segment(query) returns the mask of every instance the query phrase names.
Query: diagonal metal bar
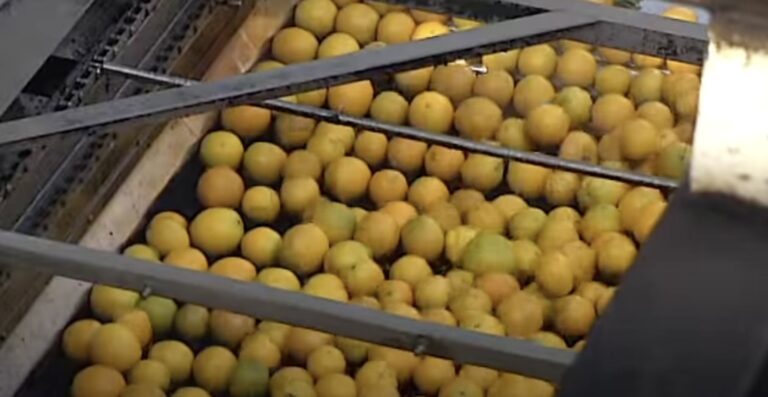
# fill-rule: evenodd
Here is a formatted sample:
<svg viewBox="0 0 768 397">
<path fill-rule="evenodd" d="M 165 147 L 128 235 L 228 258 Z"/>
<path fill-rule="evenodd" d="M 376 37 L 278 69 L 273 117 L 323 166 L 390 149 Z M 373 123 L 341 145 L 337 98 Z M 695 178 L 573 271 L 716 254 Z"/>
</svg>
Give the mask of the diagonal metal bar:
<svg viewBox="0 0 768 397">
<path fill-rule="evenodd" d="M 570 38 L 603 46 L 619 48 L 634 52 L 660 56 L 686 62 L 700 64 L 707 50 L 708 36 L 706 26 L 681 21 L 623 8 L 606 6 L 585 1 L 561 0 L 390 0 L 393 2 L 411 7 L 429 9 L 491 22 L 501 19 L 517 18 L 543 12 L 566 12 L 576 16 L 585 16 L 599 21 L 589 29 L 584 29 L 574 33 Z"/>
<path fill-rule="evenodd" d="M 303 105 L 275 99 L 270 99 L 259 102 L 260 106 L 273 110 L 312 118 L 325 121 L 417 140 L 432 144 L 437 144 L 470 152 L 490 155 L 496 157 L 588 175 L 616 180 L 628 183 L 668 190 L 675 189 L 678 184 L 673 180 L 616 169 L 612 169 L 582 162 L 569 160 L 542 153 L 521 151 L 469 140 L 455 136 L 432 133 L 407 126 L 389 124 L 366 118 L 350 116 L 328 109 Z M 188 86 L 200 83 L 193 80 L 149 72 L 134 68 L 113 64 L 95 65 L 107 72 L 118 74 L 122 76 L 151 83 L 173 86 Z"/>
<path fill-rule="evenodd" d="M 470 56 L 552 40 L 592 23 L 595 19 L 558 12 L 553 12 L 497 23 L 480 28 L 425 40 L 373 50 L 362 51 L 341 57 L 320 60 L 306 64 L 292 65 L 272 71 L 250 74 L 216 82 L 162 91 L 9 122 L 0 124 L 0 145 L 12 142 L 54 134 L 113 124 L 164 119 L 186 115 L 228 105 L 256 102 L 333 85 L 366 79 L 382 73 L 390 73 L 431 64 L 440 63 L 463 56 Z"/>
<path fill-rule="evenodd" d="M 147 292 L 209 307 L 225 309 L 267 320 L 281 322 L 430 355 L 452 359 L 457 362 L 490 367 L 556 382 L 575 358 L 575 352 L 541 346 L 531 342 L 468 331 L 458 328 L 418 321 L 348 304 L 313 297 L 299 293 L 272 288 L 258 283 L 244 282 L 164 265 L 146 262 L 115 254 L 0 230 L 0 265 L 13 266 L 20 269 L 51 272 L 66 277 Z"/>
</svg>

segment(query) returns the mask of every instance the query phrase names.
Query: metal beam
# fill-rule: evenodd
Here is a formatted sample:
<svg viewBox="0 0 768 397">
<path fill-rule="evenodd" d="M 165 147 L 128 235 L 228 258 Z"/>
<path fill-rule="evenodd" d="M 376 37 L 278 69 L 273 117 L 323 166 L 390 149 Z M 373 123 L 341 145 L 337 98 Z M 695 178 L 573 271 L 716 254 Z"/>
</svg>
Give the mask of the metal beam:
<svg viewBox="0 0 768 397">
<path fill-rule="evenodd" d="M 259 101 L 374 77 L 383 73 L 390 73 L 443 62 L 465 56 L 470 56 L 557 39 L 567 33 L 593 23 L 595 19 L 559 12 L 553 12 L 497 23 L 476 29 L 380 49 L 362 51 L 344 56 L 290 66 L 266 72 L 245 75 L 221 81 L 162 91 L 4 123 L 0 125 L 0 145 L 12 142 L 60 133 L 113 124 L 167 119 L 225 106 Z"/>
<path fill-rule="evenodd" d="M 613 169 L 578 161 L 568 160 L 542 153 L 521 151 L 470 140 L 450 135 L 432 133 L 407 126 L 389 124 L 366 118 L 350 116 L 328 109 L 292 103 L 281 100 L 271 99 L 258 102 L 260 106 L 276 111 L 293 114 L 333 123 L 346 125 L 361 129 L 385 133 L 391 136 L 398 136 L 449 147 L 474 153 L 486 154 L 495 157 L 593 176 L 611 179 L 633 184 L 668 190 L 676 189 L 677 184 L 674 180 L 617 169 Z M 178 77 L 158 74 L 116 64 L 95 65 L 103 71 L 146 82 L 171 86 L 188 86 L 200 83 L 196 81 Z"/>
<path fill-rule="evenodd" d="M 256 317 L 260 319 L 280 322 L 416 352 L 422 354 L 447 358 L 457 362 L 484 366 L 556 382 L 574 360 L 576 353 L 570 350 L 548 348 L 528 341 L 473 332 L 467 330 L 410 319 L 354 305 L 314 297 L 300 293 L 272 288 L 259 283 L 239 281 L 198 272 L 137 260 L 133 258 L 0 230 L 0 264 L 26 270 L 51 272 L 66 277 L 125 288 L 168 297 L 208 307 L 224 309 Z"/>
<path fill-rule="evenodd" d="M 64 38 L 94 0 L 10 0 L 0 4 L 0 53 L 3 57 L 0 61 L 0 69 L 3 73 L 0 77 L 0 114 L 2 114 L 19 94 L 27 83 Z"/>
</svg>

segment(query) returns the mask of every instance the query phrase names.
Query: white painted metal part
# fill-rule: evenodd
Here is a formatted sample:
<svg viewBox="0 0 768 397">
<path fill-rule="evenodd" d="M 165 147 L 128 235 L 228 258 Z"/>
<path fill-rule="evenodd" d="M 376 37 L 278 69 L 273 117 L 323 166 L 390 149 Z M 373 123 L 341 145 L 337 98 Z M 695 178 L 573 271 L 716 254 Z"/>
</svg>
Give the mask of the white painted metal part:
<svg viewBox="0 0 768 397">
<path fill-rule="evenodd" d="M 750 51 L 724 43 L 712 34 L 708 55 L 703 72 L 698 117 L 693 148 L 691 170 L 691 187 L 694 192 L 707 193 L 722 193 L 753 203 L 768 207 L 768 123 L 766 119 L 768 112 L 768 54 L 764 51 Z"/>
</svg>

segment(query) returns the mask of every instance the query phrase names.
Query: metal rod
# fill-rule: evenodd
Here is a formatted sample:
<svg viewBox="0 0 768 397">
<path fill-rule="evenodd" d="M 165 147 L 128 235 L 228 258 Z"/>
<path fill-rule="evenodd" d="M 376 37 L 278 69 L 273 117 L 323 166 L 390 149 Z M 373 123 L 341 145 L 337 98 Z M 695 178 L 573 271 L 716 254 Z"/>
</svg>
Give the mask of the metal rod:
<svg viewBox="0 0 768 397">
<path fill-rule="evenodd" d="M 49 135 L 107 125 L 133 122 L 159 120 L 187 115 L 225 106 L 259 101 L 374 77 L 383 73 L 391 73 L 446 61 L 464 56 L 471 56 L 553 40 L 571 31 L 594 23 L 595 19 L 561 12 L 551 12 L 493 24 L 479 28 L 419 41 L 353 53 L 348 55 L 295 65 L 256 74 L 249 74 L 215 82 L 167 90 L 8 122 L 0 124 L 0 145 L 7 143 Z"/>
<path fill-rule="evenodd" d="M 419 350 L 424 354 L 446 358 L 462 363 L 484 366 L 556 382 L 575 358 L 576 353 L 570 350 L 548 348 L 528 341 L 473 332 L 462 329 L 410 319 L 354 305 L 318 298 L 300 293 L 273 288 L 254 282 L 245 282 L 160 264 L 142 261 L 124 256 L 0 230 L 0 265 L 16 267 L 21 270 L 47 271 L 66 277 L 139 291 L 149 289 L 154 294 L 208 307 L 224 309 L 266 320 L 281 322 L 402 349 Z"/>
<path fill-rule="evenodd" d="M 479 153 L 516 161 L 593 176 L 617 180 L 628 183 L 668 190 L 675 189 L 678 184 L 673 180 L 615 169 L 608 168 L 582 162 L 569 160 L 541 153 L 528 152 L 495 146 L 450 135 L 436 134 L 410 127 L 384 123 L 370 119 L 350 116 L 328 109 L 296 104 L 281 100 L 270 99 L 258 102 L 259 106 L 273 110 L 308 117 L 333 123 L 346 125 L 362 129 L 380 132 L 391 135 L 409 138 L 475 153 Z M 175 86 L 186 86 L 199 84 L 194 80 L 154 73 L 130 67 L 108 63 L 95 66 L 104 71 L 151 83 Z"/>
</svg>

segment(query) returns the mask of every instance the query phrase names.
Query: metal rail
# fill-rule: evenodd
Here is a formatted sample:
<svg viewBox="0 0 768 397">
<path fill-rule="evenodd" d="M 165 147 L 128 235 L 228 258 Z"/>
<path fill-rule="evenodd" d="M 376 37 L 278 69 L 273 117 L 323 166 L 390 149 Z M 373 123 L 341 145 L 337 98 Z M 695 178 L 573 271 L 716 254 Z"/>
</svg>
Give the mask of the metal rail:
<svg viewBox="0 0 768 397">
<path fill-rule="evenodd" d="M 464 56 L 471 56 L 554 40 L 569 32 L 594 23 L 595 19 L 561 12 L 552 12 L 493 24 L 480 28 L 419 41 L 372 50 L 362 51 L 343 56 L 294 65 L 257 74 L 244 75 L 221 81 L 168 90 L 7 122 L 0 125 L 0 145 L 17 141 L 93 127 L 131 122 L 159 120 L 187 115 L 227 105 L 241 104 L 289 95 L 334 85 L 372 78 L 383 73 L 390 73 L 444 62 Z"/>
<path fill-rule="evenodd" d="M 677 188 L 677 183 L 670 179 L 603 167 L 582 162 L 569 160 L 541 153 L 528 152 L 495 146 L 450 135 L 436 134 L 410 127 L 383 123 L 375 120 L 347 115 L 328 109 L 297 104 L 281 100 L 269 99 L 257 103 L 261 106 L 273 110 L 312 118 L 325 121 L 422 141 L 432 144 L 436 144 L 476 153 L 485 154 L 509 160 L 518 161 L 572 172 L 667 190 L 671 190 Z M 178 77 L 159 74 L 121 65 L 108 63 L 93 65 L 99 70 L 150 83 L 174 86 L 188 86 L 200 84 L 196 81 Z"/>
<path fill-rule="evenodd" d="M 490 335 L 406 318 L 354 305 L 314 297 L 300 293 L 277 289 L 253 282 L 244 282 L 164 265 L 137 260 L 132 258 L 5 231 L 0 231 L 0 265 L 16 267 L 21 270 L 48 271 L 66 277 L 125 288 L 168 297 L 209 307 L 229 310 L 262 319 L 291 324 L 425 354 L 451 359 L 457 362 L 495 368 L 555 382 L 559 380 L 566 369 L 574 360 L 576 353 L 570 350 L 548 348 L 528 341 Z"/>
</svg>

